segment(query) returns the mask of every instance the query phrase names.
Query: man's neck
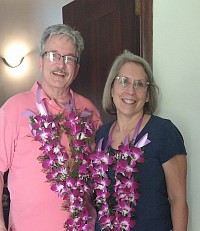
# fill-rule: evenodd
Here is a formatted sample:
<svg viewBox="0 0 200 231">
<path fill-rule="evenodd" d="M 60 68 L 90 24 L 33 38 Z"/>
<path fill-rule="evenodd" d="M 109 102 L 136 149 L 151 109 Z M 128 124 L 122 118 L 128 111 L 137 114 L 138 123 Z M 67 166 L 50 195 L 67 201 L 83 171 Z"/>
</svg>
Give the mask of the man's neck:
<svg viewBox="0 0 200 231">
<path fill-rule="evenodd" d="M 57 88 L 53 88 L 47 87 L 42 85 L 42 88 L 45 93 L 50 99 L 54 100 L 57 104 L 61 106 L 66 105 L 66 103 L 68 103 L 70 99 L 70 89 L 68 88 L 63 89 Z"/>
</svg>

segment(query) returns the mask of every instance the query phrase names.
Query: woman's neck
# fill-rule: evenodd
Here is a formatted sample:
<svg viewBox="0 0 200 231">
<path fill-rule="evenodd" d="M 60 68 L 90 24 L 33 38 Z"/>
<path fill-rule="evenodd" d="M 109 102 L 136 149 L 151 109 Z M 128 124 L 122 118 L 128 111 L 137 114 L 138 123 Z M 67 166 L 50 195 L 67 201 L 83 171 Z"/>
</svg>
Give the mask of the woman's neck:
<svg viewBox="0 0 200 231">
<path fill-rule="evenodd" d="M 118 129 L 118 131 L 123 132 L 136 130 L 135 129 L 139 121 L 143 116 L 143 113 L 138 113 L 140 114 L 137 114 L 131 117 L 132 118 L 123 116 L 118 116 L 116 122 L 116 126 Z"/>
<path fill-rule="evenodd" d="M 129 136 L 129 140 L 131 141 L 132 140 L 138 124 L 141 118 L 142 118 L 141 124 L 137 131 L 138 135 L 140 132 L 144 127 L 148 121 L 150 117 L 150 115 L 145 114 L 143 118 L 142 119 L 143 114 L 141 114 L 139 115 L 127 120 L 120 120 L 120 118 L 117 119 L 115 126 L 113 130 L 112 138 L 112 142 L 111 146 L 116 149 L 117 149 L 119 145 L 123 142 L 124 142 L 125 137 Z"/>
</svg>

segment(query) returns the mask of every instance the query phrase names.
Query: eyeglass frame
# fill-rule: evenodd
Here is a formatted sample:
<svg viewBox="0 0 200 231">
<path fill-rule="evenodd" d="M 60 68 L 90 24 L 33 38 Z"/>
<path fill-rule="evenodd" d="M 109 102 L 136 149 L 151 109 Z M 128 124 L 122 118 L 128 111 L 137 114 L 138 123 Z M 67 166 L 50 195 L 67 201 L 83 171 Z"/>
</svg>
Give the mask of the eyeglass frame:
<svg viewBox="0 0 200 231">
<path fill-rule="evenodd" d="M 69 63 L 67 59 L 68 57 L 73 58 L 75 59 L 73 63 L 76 64 L 80 63 L 79 62 L 79 60 L 77 56 L 73 55 L 62 55 L 57 52 L 51 51 L 45 51 L 42 55 L 41 57 L 44 57 L 46 55 L 49 59 L 51 62 L 56 62 L 60 61 L 60 60 L 62 57 L 65 64 Z M 57 55 L 58 57 L 58 59 L 57 60 L 53 60 L 53 55 Z"/>
<path fill-rule="evenodd" d="M 150 85 L 150 82 L 146 81 L 145 83 L 145 86 L 141 88 L 137 88 L 139 87 L 134 84 L 137 83 L 141 81 L 145 81 L 146 80 L 136 80 L 132 81 L 129 77 L 125 76 L 116 76 L 114 79 L 114 80 L 117 79 L 119 84 L 120 84 L 121 87 L 125 89 L 129 87 L 132 82 L 133 86 L 133 89 L 137 91 L 143 90 L 147 89 Z M 120 77 L 121 78 L 124 78 L 128 80 L 128 84 L 127 86 L 123 86 L 121 82 L 119 82 Z"/>
</svg>

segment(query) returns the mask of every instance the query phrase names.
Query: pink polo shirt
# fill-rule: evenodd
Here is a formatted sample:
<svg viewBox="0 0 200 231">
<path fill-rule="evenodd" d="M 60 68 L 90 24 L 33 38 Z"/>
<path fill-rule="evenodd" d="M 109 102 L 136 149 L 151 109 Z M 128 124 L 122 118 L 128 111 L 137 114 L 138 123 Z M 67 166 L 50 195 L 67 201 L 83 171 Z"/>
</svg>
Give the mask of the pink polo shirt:
<svg viewBox="0 0 200 231">
<path fill-rule="evenodd" d="M 64 231 L 63 225 L 69 216 L 69 214 L 61 208 L 62 202 L 62 198 L 58 198 L 58 194 L 50 190 L 50 184 L 46 182 L 46 178 L 45 173 L 42 172 L 42 166 L 36 158 L 41 154 L 39 150 L 40 144 L 39 142 L 34 141 L 31 135 L 29 124 L 29 119 L 23 116 L 25 109 L 28 109 L 34 112 L 37 112 L 36 105 L 36 92 L 38 84 L 36 82 L 31 90 L 23 93 L 20 93 L 12 97 L 4 104 L 0 110 L 0 171 L 4 172 L 9 169 L 8 186 L 10 193 L 11 200 L 10 209 L 10 226 L 12 231 Z M 70 90 L 74 98 L 76 108 L 82 110 L 86 108 L 93 112 L 93 121 L 96 121 L 96 125 L 97 129 L 101 125 L 101 121 L 99 112 L 93 104 L 87 99 Z M 54 101 L 49 99 L 43 91 L 41 93 L 41 97 L 49 113 L 56 114 L 63 111 L 64 109 L 57 105 Z M 67 148 L 69 143 L 66 137 L 62 137 L 61 143 Z"/>
</svg>

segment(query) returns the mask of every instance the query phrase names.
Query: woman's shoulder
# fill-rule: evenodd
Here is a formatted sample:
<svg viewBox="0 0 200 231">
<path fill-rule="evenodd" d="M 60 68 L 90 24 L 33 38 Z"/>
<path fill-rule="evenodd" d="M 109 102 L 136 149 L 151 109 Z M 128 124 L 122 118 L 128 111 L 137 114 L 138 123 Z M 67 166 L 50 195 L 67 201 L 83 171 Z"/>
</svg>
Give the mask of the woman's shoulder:
<svg viewBox="0 0 200 231">
<path fill-rule="evenodd" d="M 105 123 L 99 127 L 99 128 L 96 133 L 96 142 L 97 142 L 102 138 L 107 139 L 110 129 L 114 121 L 110 121 L 112 122 Z"/>
<path fill-rule="evenodd" d="M 167 136 L 173 133 L 177 135 L 181 135 L 181 134 L 178 128 L 170 119 L 161 117 L 156 115 L 152 115 L 149 121 L 149 124 L 148 129 L 154 131 L 153 133 L 154 133 L 156 128 L 156 133 L 160 135 L 163 134 L 165 134 Z"/>
<path fill-rule="evenodd" d="M 157 115 L 152 115 L 150 119 L 150 123 L 153 127 L 155 124 L 158 128 L 158 126 L 161 127 L 159 126 L 163 127 L 167 127 L 174 126 L 174 125 L 170 119 L 164 118 Z"/>
<path fill-rule="evenodd" d="M 99 134 L 106 135 L 108 133 L 109 133 L 110 128 L 113 123 L 113 121 L 110 122 L 106 123 L 105 123 L 101 125 L 97 131 L 97 136 L 101 135 Z"/>
</svg>

